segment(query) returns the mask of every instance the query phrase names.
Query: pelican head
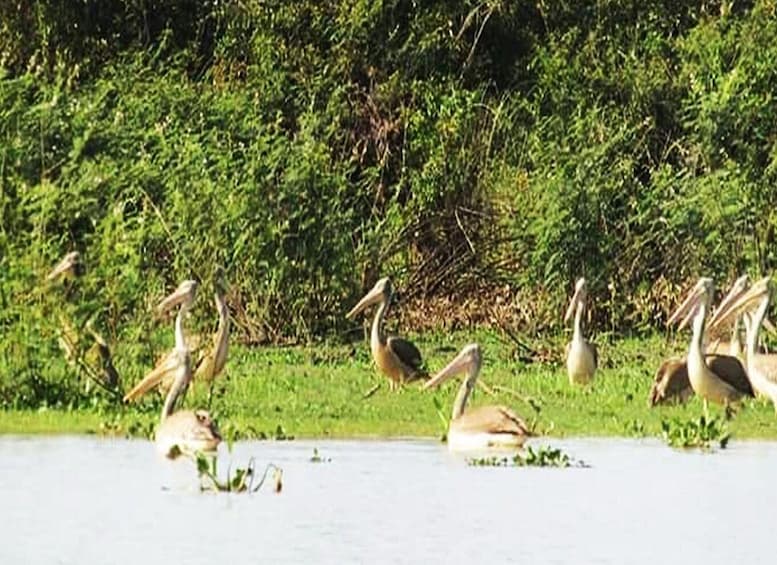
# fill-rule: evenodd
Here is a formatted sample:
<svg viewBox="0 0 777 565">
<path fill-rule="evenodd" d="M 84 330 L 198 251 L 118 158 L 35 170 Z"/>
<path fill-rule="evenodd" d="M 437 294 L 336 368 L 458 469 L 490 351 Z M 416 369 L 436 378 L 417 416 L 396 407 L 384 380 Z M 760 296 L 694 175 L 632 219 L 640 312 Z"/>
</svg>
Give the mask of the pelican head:
<svg viewBox="0 0 777 565">
<path fill-rule="evenodd" d="M 577 280 L 575 287 L 575 291 L 571 299 L 564 318 L 565 323 L 571 320 L 576 310 L 578 304 L 584 304 L 587 296 L 587 284 L 585 278 L 582 277 Z"/>
<path fill-rule="evenodd" d="M 775 288 L 774 283 L 770 277 L 765 277 L 753 284 L 747 292 L 741 292 L 726 304 L 721 304 L 709 324 L 712 329 L 722 324 L 731 317 L 750 310 L 755 304 L 761 302 L 767 295 L 770 299 L 774 296 Z"/>
<path fill-rule="evenodd" d="M 161 314 L 180 304 L 186 304 L 187 307 L 191 305 L 195 298 L 198 284 L 195 280 L 185 280 L 180 284 L 176 290 L 161 301 L 157 306 L 157 311 Z"/>
<path fill-rule="evenodd" d="M 80 259 L 80 255 L 78 251 L 73 251 L 66 254 L 63 258 L 46 277 L 46 280 L 54 280 L 59 277 L 68 278 L 72 278 L 79 276 L 83 273 L 83 265 Z"/>
<path fill-rule="evenodd" d="M 713 280 L 708 277 L 701 277 L 680 306 L 679 306 L 669 319 L 667 323 L 670 325 L 681 319 L 677 329 L 683 329 L 694 316 L 702 304 L 706 307 L 707 312 L 709 312 L 715 288 Z"/>
<path fill-rule="evenodd" d="M 373 288 L 360 300 L 346 316 L 349 319 L 353 319 L 363 310 L 372 305 L 383 301 L 387 301 L 393 292 L 390 278 L 384 277 L 377 281 Z"/>
<path fill-rule="evenodd" d="M 749 278 L 747 274 L 745 274 L 736 279 L 732 285 L 729 291 L 721 301 L 716 311 L 723 311 L 725 310 L 747 291 L 749 284 Z"/>
<path fill-rule="evenodd" d="M 467 376 L 465 382 L 469 390 L 474 388 L 478 375 L 482 358 L 480 346 L 476 343 L 472 343 L 465 346 L 455 358 L 442 370 L 424 384 L 423 389 L 435 388 L 453 376 L 466 372 Z"/>
</svg>

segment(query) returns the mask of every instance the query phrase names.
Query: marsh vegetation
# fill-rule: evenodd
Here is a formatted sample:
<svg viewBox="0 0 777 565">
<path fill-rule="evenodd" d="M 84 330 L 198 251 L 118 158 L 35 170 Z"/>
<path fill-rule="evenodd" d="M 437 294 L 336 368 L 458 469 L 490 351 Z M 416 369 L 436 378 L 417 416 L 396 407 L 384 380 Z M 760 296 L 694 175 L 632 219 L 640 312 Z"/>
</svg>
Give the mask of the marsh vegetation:
<svg viewBox="0 0 777 565">
<path fill-rule="evenodd" d="M 366 343 L 350 345 L 321 344 L 295 347 L 234 347 L 225 371 L 226 380 L 218 384 L 208 402 L 209 387 L 195 381 L 184 404 L 208 407 L 226 441 L 323 437 L 442 437 L 447 429 L 448 408 L 458 383 L 445 384 L 438 392 L 423 391 L 410 385 L 397 392 L 390 392 L 384 378 L 375 369 Z M 691 421 L 703 415 L 702 401 L 694 397 L 686 404 L 649 408 L 648 399 L 654 371 L 664 357 L 684 351 L 684 339 L 671 346 L 663 337 L 625 339 L 599 344 L 602 362 L 595 384 L 589 387 L 570 387 L 563 363 L 563 337 L 553 341 L 528 342 L 543 360 L 524 361 L 525 349 L 517 348 L 508 337 L 482 330 L 474 335 L 484 349 L 484 387 L 476 387 L 471 404 L 475 407 L 482 404 L 505 404 L 523 416 L 536 434 L 555 437 L 594 436 L 662 437 L 665 420 Z M 163 397 L 151 394 L 134 406 L 123 406 L 108 395 L 93 395 L 80 404 L 0 411 L 0 433 L 86 433 L 150 438 L 157 423 Z M 746 400 L 724 428 L 736 438 L 777 438 L 773 407 L 763 400 Z M 445 334 L 413 336 L 432 370 L 441 368 L 465 341 L 473 338 L 471 331 Z M 710 405 L 710 415 L 723 425 L 726 410 Z M 149 368 L 136 366 L 134 373 L 138 379 Z M 378 390 L 366 399 L 362 394 L 378 384 Z"/>
<path fill-rule="evenodd" d="M 531 2 L 265 2 L 140 2 L 90 0 L 74 5 L 60 2 L 4 3 L 0 9 L 0 420 L 3 431 L 82 431 L 148 436 L 159 403 L 153 399 L 130 411 L 96 388 L 90 327 L 110 346 L 124 391 L 170 346 L 150 305 L 181 279 L 196 278 L 209 295 L 223 275 L 236 343 L 225 384 L 217 384 L 210 405 L 232 438 L 328 435 L 439 435 L 433 396 L 410 388 L 394 396 L 380 390 L 362 399 L 376 382 L 360 341 L 362 329 L 343 315 L 379 277 L 391 276 L 399 293 L 393 323 L 415 339 L 433 367 L 449 352 L 478 338 L 488 350 L 490 392 L 523 413 L 545 434 L 658 435 L 664 418 L 699 416 L 699 406 L 646 409 L 646 384 L 667 348 L 657 335 L 686 280 L 709 273 L 722 283 L 745 271 L 767 273 L 775 267 L 775 107 L 777 31 L 774 2 L 586 2 L 572 6 Z M 604 351 L 604 365 L 593 387 L 571 390 L 558 372 L 562 308 L 574 277 L 586 275 L 593 309 L 586 323 Z M 729 429 L 739 437 L 772 436 L 773 415 L 757 401 L 748 401 Z M 71 249 L 81 251 L 87 269 L 78 280 L 56 287 L 42 280 L 52 264 Z M 209 336 L 214 326 L 210 308 L 193 311 L 192 332 Z M 73 334 L 80 337 L 74 369 L 57 346 Z"/>
</svg>

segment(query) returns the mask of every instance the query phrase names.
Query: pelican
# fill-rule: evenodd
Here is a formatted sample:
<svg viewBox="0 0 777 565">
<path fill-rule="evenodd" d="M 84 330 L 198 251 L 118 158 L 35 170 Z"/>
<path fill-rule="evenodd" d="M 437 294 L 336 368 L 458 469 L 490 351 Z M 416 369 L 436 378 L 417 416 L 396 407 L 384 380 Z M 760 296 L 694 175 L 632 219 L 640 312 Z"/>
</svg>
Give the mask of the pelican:
<svg viewBox="0 0 777 565">
<path fill-rule="evenodd" d="M 733 320 L 731 337 L 729 342 L 718 339 L 707 346 L 706 353 L 715 353 L 724 354 L 738 358 L 744 362 L 740 333 L 741 323 L 741 315 L 736 315 Z M 728 308 L 733 302 L 747 290 L 749 283 L 749 278 L 746 274 L 736 279 L 726 296 L 721 300 L 720 304 L 716 310 L 716 313 Z M 710 330 L 715 329 L 710 326 Z"/>
<path fill-rule="evenodd" d="M 649 405 L 653 406 L 678 400 L 683 403 L 694 393 L 690 382 L 685 358 L 671 358 L 663 361 L 656 372 L 649 396 Z M 727 343 L 719 340 L 707 348 L 705 359 L 708 365 L 714 373 L 736 374 L 740 370 L 741 364 L 731 357 L 739 359 L 739 340 L 738 327 L 735 326 L 731 342 Z M 748 275 L 744 275 L 735 281 L 726 296 L 722 299 L 717 311 L 727 308 L 748 286 Z M 729 351 L 729 355 L 724 354 Z"/>
<path fill-rule="evenodd" d="M 379 304 L 372 326 L 370 344 L 372 355 L 377 366 L 390 380 L 390 388 L 392 389 L 406 382 L 427 377 L 427 373 L 422 368 L 422 361 L 420 352 L 411 342 L 396 336 L 386 337 L 383 332 L 383 320 L 393 294 L 392 285 L 390 279 L 386 277 L 379 280 L 372 289 L 357 304 L 347 315 L 347 319 L 352 319 L 367 307 L 375 304 Z"/>
<path fill-rule="evenodd" d="M 587 384 L 592 381 L 598 364 L 598 355 L 596 346 L 587 341 L 582 333 L 582 318 L 586 304 L 587 293 L 586 282 L 585 278 L 579 278 L 576 284 L 575 291 L 563 320 L 568 323 L 574 313 L 574 328 L 572 340 L 566 345 L 566 362 L 569 379 L 571 384 Z"/>
<path fill-rule="evenodd" d="M 175 306 L 180 305 L 175 324 L 175 346 L 172 353 L 166 357 L 166 362 L 153 370 L 144 378 L 143 383 L 150 383 L 149 387 L 159 382 L 165 374 L 172 373 L 174 377 L 163 406 L 159 425 L 156 432 L 156 447 L 159 452 L 169 458 L 175 458 L 181 454 L 190 454 L 215 451 L 222 438 L 206 410 L 188 411 L 175 411 L 175 406 L 178 399 L 186 390 L 192 378 L 191 360 L 183 329 L 183 321 L 196 296 L 197 283 L 190 279 L 180 284 L 178 288 L 158 305 L 158 311 L 163 312 Z"/>
<path fill-rule="evenodd" d="M 177 370 L 180 366 L 182 361 L 180 352 L 185 348 L 190 360 L 190 350 L 183 332 L 183 319 L 196 298 L 197 282 L 192 280 L 187 280 L 182 282 L 176 290 L 157 305 L 157 311 L 160 315 L 179 303 L 181 306 L 175 320 L 175 347 L 161 358 L 154 369 L 150 372 L 124 396 L 125 403 L 136 399 L 156 386 L 168 391 L 172 386 Z M 191 366 L 191 360 L 187 361 Z"/>
<path fill-rule="evenodd" d="M 195 371 L 195 379 L 199 380 L 212 381 L 224 368 L 227 358 L 229 339 L 230 322 L 229 319 L 229 311 L 222 291 L 219 287 L 215 293 L 214 299 L 219 318 L 218 328 L 213 338 L 213 347 L 201 356 Z"/>
<path fill-rule="evenodd" d="M 726 310 L 718 312 L 711 322 L 712 327 L 720 324 L 732 316 L 738 317 L 744 312 L 746 317 L 751 309 L 756 308 L 752 319 L 746 319 L 746 345 L 745 349 L 749 378 L 756 393 L 770 399 L 777 410 L 777 355 L 760 353 L 758 349 L 758 337 L 761 326 L 765 320 L 774 291 L 774 284 L 769 276 L 757 282 L 753 287 Z"/>
<path fill-rule="evenodd" d="M 50 271 L 46 277 L 46 280 L 51 281 L 61 277 L 64 279 L 71 279 L 81 275 L 83 272 L 83 265 L 80 259 L 80 255 L 78 251 L 73 251 L 66 254 L 62 260 Z"/>
<path fill-rule="evenodd" d="M 437 387 L 452 376 L 464 372 L 466 375 L 459 389 L 453 405 L 447 438 L 449 450 L 460 451 L 493 447 L 520 447 L 531 434 L 524 421 L 511 410 L 503 406 L 483 406 L 465 412 L 466 404 L 479 376 L 482 357 L 479 345 L 474 343 L 465 346 L 457 356 L 443 369 L 422 387 L 426 389 Z"/>
<path fill-rule="evenodd" d="M 753 396 L 753 390 L 744 368 L 738 360 L 732 357 L 738 364 L 738 370 L 729 373 L 712 370 L 708 365 L 703 354 L 705 325 L 708 311 L 711 307 L 711 301 L 714 294 L 714 284 L 712 279 L 704 277 L 699 280 L 684 301 L 670 318 L 670 323 L 682 317 L 681 329 L 692 320 L 693 333 L 687 357 L 687 367 L 689 380 L 695 393 L 705 400 L 721 404 L 726 404 L 738 400 L 744 396 Z"/>
<path fill-rule="evenodd" d="M 109 389 L 116 389 L 119 383 L 119 376 L 112 362 L 112 356 L 110 348 L 108 344 L 102 336 L 94 329 L 93 324 L 94 316 L 86 322 L 85 328 L 92 337 L 94 342 L 87 352 L 85 357 L 90 360 L 88 366 L 93 373 L 94 380 L 101 382 Z M 99 366 L 99 370 L 94 368 Z"/>
</svg>

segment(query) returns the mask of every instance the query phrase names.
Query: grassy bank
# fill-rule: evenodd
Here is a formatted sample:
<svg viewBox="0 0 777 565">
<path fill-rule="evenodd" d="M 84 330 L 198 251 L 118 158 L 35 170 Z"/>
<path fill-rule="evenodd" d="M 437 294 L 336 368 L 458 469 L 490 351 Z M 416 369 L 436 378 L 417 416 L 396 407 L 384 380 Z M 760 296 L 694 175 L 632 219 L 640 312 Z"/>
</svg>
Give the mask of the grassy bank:
<svg viewBox="0 0 777 565">
<path fill-rule="evenodd" d="M 441 436 L 444 428 L 437 406 L 447 419 L 458 382 L 449 384 L 436 392 L 423 392 L 413 385 L 397 393 L 389 391 L 383 378 L 373 369 L 366 342 L 353 345 L 320 345 L 316 347 L 264 348 L 233 347 L 227 367 L 228 381 L 214 396 L 211 407 L 225 435 L 230 438 L 367 437 Z M 535 421 L 538 433 L 554 436 L 658 436 L 662 420 L 697 418 L 702 412 L 702 403 L 696 398 L 684 406 L 649 408 L 646 401 L 655 369 L 663 358 L 684 348 L 684 341 L 672 347 L 661 337 L 626 339 L 600 344 L 601 365 L 593 388 L 570 388 L 561 359 L 563 339 L 532 345 L 537 361 L 527 362 L 528 350 L 493 332 L 414 337 L 432 371 L 441 368 L 467 341 L 478 341 L 484 347 L 485 357 L 481 378 L 495 394 L 478 389 L 472 404 L 502 403 L 512 407 L 529 421 Z M 125 436 L 151 436 L 162 401 L 154 395 L 139 404 L 123 407 L 97 401 L 94 408 L 72 410 L 0 411 L 0 433 L 92 433 Z M 728 425 L 735 438 L 777 438 L 777 422 L 771 405 L 763 401 L 747 401 Z M 205 387 L 195 387 L 184 403 L 190 407 L 204 407 L 208 401 Z M 144 368 L 138 367 L 135 374 L 124 376 L 126 386 L 140 377 Z M 362 396 L 379 382 L 383 386 L 367 399 Z M 722 414 L 722 410 L 713 406 L 712 414 Z"/>
</svg>

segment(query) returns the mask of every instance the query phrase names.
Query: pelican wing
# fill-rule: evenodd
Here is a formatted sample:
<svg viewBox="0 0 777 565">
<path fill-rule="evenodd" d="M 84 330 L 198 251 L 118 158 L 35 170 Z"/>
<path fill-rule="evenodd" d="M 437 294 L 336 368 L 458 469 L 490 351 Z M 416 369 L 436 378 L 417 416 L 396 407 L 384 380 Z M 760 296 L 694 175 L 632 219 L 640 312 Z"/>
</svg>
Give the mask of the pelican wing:
<svg viewBox="0 0 777 565">
<path fill-rule="evenodd" d="M 524 420 L 507 407 L 494 405 L 478 407 L 468 410 L 461 416 L 450 423 L 458 432 L 469 433 L 504 433 L 527 436 L 531 434 Z"/>
<path fill-rule="evenodd" d="M 211 380 L 223 370 L 227 359 L 229 340 L 229 330 L 227 325 L 220 326 L 214 337 L 213 347 L 200 356 L 195 373 L 195 379 Z"/>
<path fill-rule="evenodd" d="M 755 356 L 753 362 L 757 367 L 766 379 L 777 384 L 777 355 L 773 354 L 768 354 L 760 353 Z"/>
<path fill-rule="evenodd" d="M 210 381 L 216 375 L 215 366 L 214 352 L 212 348 L 199 357 L 195 371 L 195 380 L 203 380 Z"/>
<path fill-rule="evenodd" d="M 688 376 L 687 365 L 685 359 L 677 358 L 672 358 L 664 361 L 658 369 L 654 377 L 654 381 L 651 388 L 649 400 L 651 406 L 654 406 L 676 400 L 684 402 L 693 392 Z"/>
<path fill-rule="evenodd" d="M 142 380 L 125 395 L 123 400 L 126 402 L 134 400 L 141 396 L 162 382 L 174 379 L 174 372 L 179 369 L 182 363 L 186 363 L 187 359 L 182 359 L 180 352 L 173 350 L 164 357 L 153 370 L 148 373 Z"/>
<path fill-rule="evenodd" d="M 754 392 L 744 367 L 738 358 L 727 355 L 714 355 L 710 356 L 706 356 L 706 361 L 710 370 L 722 380 L 737 390 L 750 396 L 754 396 Z"/>
<path fill-rule="evenodd" d="M 426 372 L 422 368 L 422 360 L 420 352 L 415 345 L 409 341 L 399 337 L 393 336 L 387 339 L 387 347 L 398 360 L 410 369 L 409 373 L 412 377 L 422 377 L 426 376 Z"/>
</svg>

